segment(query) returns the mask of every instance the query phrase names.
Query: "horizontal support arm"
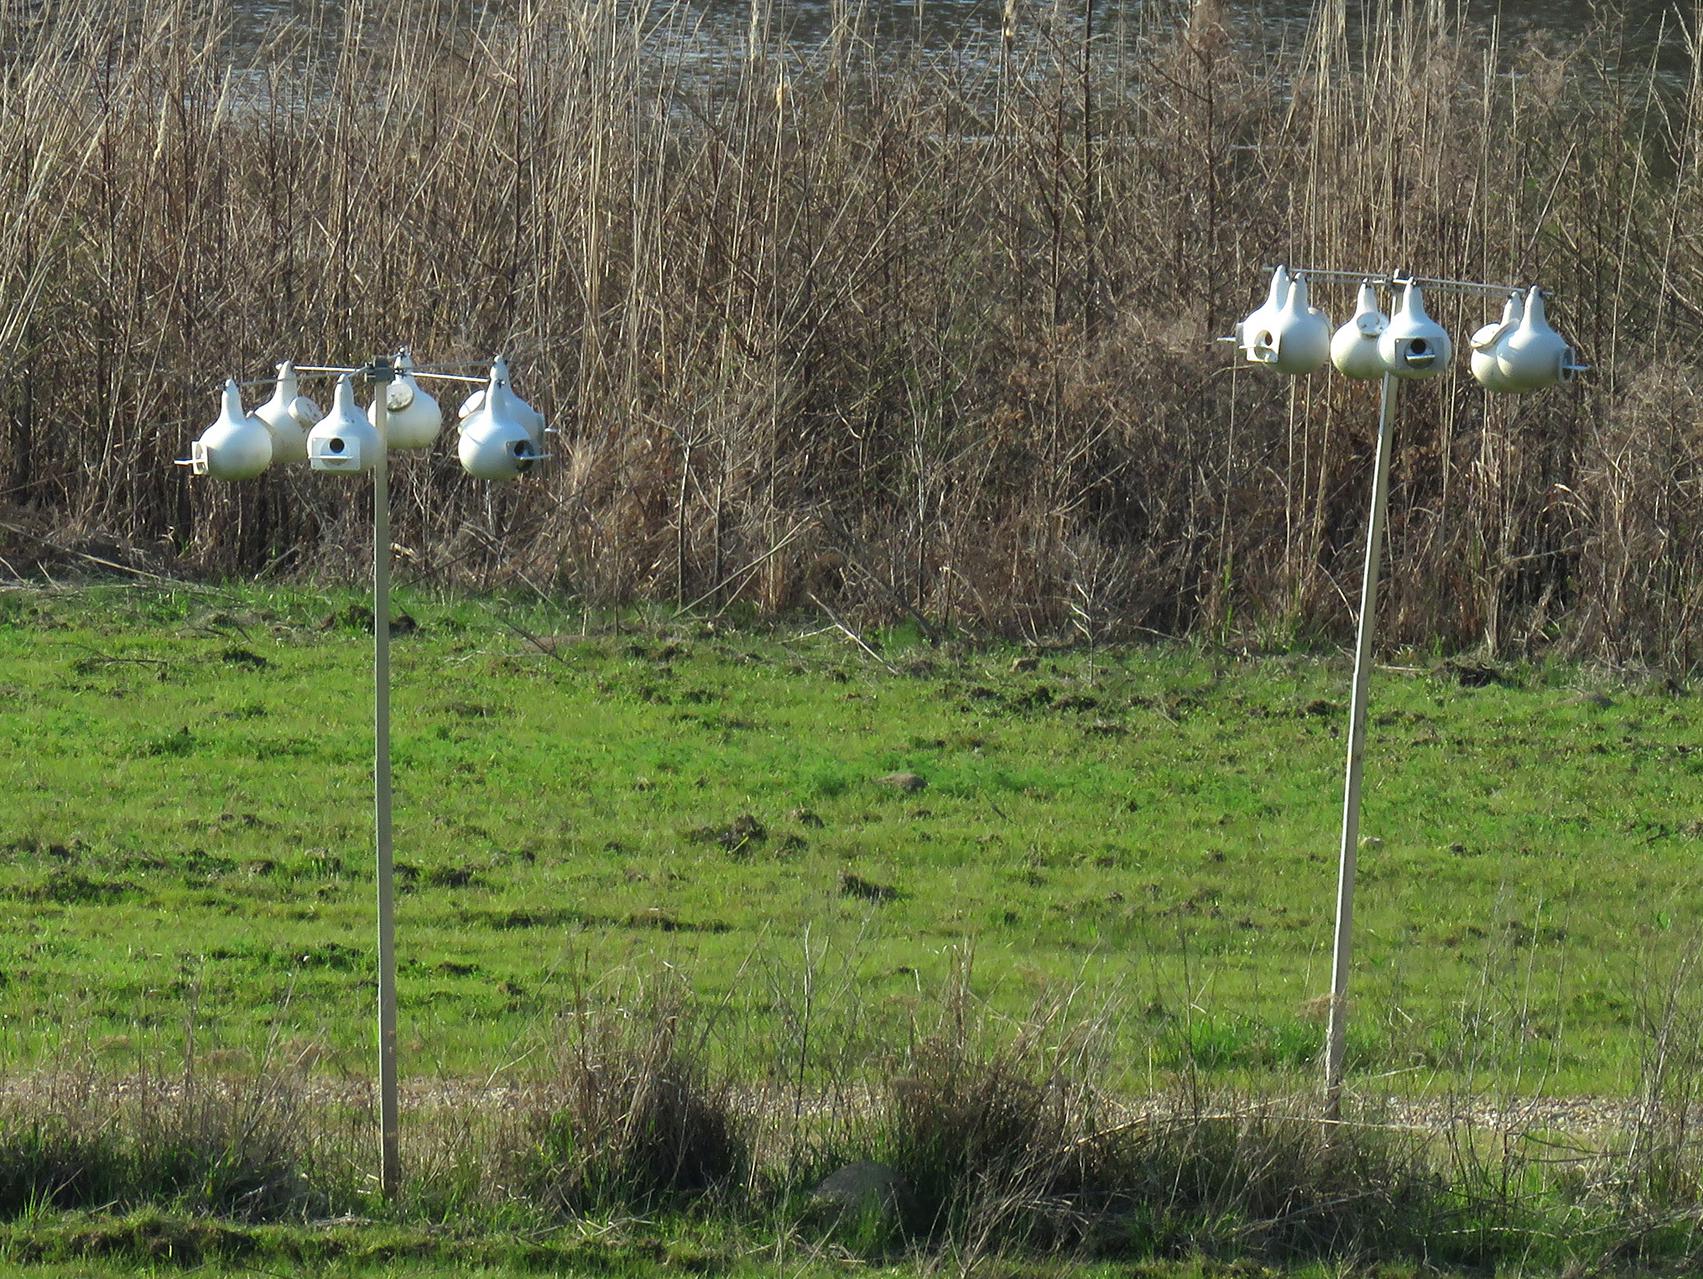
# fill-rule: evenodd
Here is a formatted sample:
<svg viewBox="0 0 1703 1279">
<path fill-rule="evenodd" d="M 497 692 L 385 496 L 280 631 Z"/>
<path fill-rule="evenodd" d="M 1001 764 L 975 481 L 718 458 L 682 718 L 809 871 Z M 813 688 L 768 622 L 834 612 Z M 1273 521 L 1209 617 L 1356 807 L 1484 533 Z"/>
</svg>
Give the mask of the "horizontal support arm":
<svg viewBox="0 0 1703 1279">
<path fill-rule="evenodd" d="M 1428 289 L 1467 293 L 1508 294 L 1526 286 L 1483 283 L 1438 277 L 1409 276 L 1397 272 L 1375 271 L 1352 271 L 1286 265 L 1291 274 L 1304 275 L 1311 281 L 1355 284 L 1367 282 L 1377 286 L 1395 286 L 1416 283 Z M 1276 270 L 1274 265 L 1264 269 Z"/>
</svg>

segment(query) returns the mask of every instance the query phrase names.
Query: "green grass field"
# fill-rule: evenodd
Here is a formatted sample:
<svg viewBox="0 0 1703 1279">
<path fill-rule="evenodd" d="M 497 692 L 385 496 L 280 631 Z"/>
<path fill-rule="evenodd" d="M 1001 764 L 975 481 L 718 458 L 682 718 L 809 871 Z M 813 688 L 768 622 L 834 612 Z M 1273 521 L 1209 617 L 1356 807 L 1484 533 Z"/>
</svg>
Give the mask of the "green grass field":
<svg viewBox="0 0 1703 1279">
<path fill-rule="evenodd" d="M 203 1279 L 252 1279 L 256 1276 L 323 1279 L 497 1279 L 518 1275 L 596 1275 L 619 1279 L 688 1274 L 714 1274 L 749 1279 L 823 1279 L 851 1275 L 907 1279 L 935 1272 L 913 1260 L 874 1264 L 801 1243 L 781 1248 L 751 1249 L 709 1242 L 686 1231 L 662 1239 L 621 1227 L 553 1232 L 552 1237 L 452 1237 L 443 1232 L 365 1227 L 239 1229 L 151 1214 L 119 1220 L 72 1220 L 0 1237 L 0 1261 L 1 1273 L 27 1273 L 34 1279 L 142 1279 L 193 1274 Z M 1021 1274 L 1032 1279 L 1343 1279 L 1349 1273 L 1375 1275 L 1382 1279 L 1448 1278 L 1454 1271 L 1397 1264 L 1350 1270 L 1336 1263 L 1270 1267 L 1245 1261 L 1226 1262 L 1203 1258 L 1108 1265 L 1074 1263 L 1066 1259 L 1029 1258 L 1019 1268 L 996 1263 L 994 1274 Z M 79 1260 L 35 1260 L 62 1254 Z"/>
<path fill-rule="evenodd" d="M 804 1002 L 874 1045 L 936 1015 L 948 973 L 968 962 L 977 995 L 1013 1014 L 1068 991 L 1074 1015 L 1105 1020 L 1132 1090 L 1190 1065 L 1230 1078 L 1311 1068 L 1328 974 L 1349 668 L 1336 656 L 1238 657 L 1180 645 L 1055 652 L 876 635 L 886 666 L 811 621 L 746 629 L 696 620 L 586 618 L 548 603 L 452 599 L 404 590 L 397 601 L 416 625 L 394 641 L 401 1024 L 405 1074 L 484 1077 L 547 1049 L 559 1014 L 671 971 L 722 1010 L 728 1049 L 761 1074 Z M 370 641 L 358 593 L 110 585 L 0 593 L 0 903 L 0 1057 L 15 1066 L 90 1051 L 111 1067 L 184 1042 L 240 1067 L 267 1044 L 361 1076 L 373 1045 Z M 1624 1093 L 1636 1083 L 1648 1011 L 1675 988 L 1697 929 L 1703 706 L 1690 694 L 1560 667 L 1519 669 L 1481 688 L 1410 659 L 1374 676 L 1357 923 L 1351 1069 L 1359 1089 L 1413 1091 L 1464 1078 L 1547 1092 Z M 914 791 L 881 780 L 903 771 L 926 783 Z"/>
</svg>

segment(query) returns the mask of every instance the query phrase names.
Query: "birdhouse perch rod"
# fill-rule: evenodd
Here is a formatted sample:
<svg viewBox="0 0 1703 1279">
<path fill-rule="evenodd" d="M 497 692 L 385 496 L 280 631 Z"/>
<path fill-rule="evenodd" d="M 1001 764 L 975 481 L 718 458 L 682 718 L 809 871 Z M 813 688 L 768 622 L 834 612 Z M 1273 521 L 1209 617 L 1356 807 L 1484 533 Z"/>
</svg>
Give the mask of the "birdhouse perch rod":
<svg viewBox="0 0 1703 1279">
<path fill-rule="evenodd" d="M 371 366 L 351 367 L 347 366 L 309 365 L 295 365 L 295 373 L 300 374 L 333 375 L 355 375 L 368 373 Z"/>
<path fill-rule="evenodd" d="M 1493 284 L 1440 277 L 1429 277 L 1408 275 L 1401 272 L 1369 271 L 1357 271 L 1299 266 L 1287 266 L 1290 273 L 1307 276 L 1309 280 L 1322 283 L 1329 282 L 1349 284 L 1370 283 L 1377 286 L 1396 286 L 1414 283 L 1429 289 L 1454 292 L 1495 295 L 1512 292 L 1522 286 Z M 1265 267 L 1267 271 L 1277 270 L 1277 265 L 1273 264 Z"/>
<path fill-rule="evenodd" d="M 360 375 L 372 378 L 374 366 L 351 367 L 331 366 L 309 366 L 297 365 L 295 371 L 299 374 L 326 375 Z M 488 381 L 488 377 L 438 372 L 429 372 L 415 369 L 409 371 L 411 377 L 417 381 L 430 379 L 482 385 Z"/>
<path fill-rule="evenodd" d="M 488 377 L 438 372 L 424 372 L 416 370 L 411 373 L 415 380 L 438 380 L 483 385 L 488 381 Z"/>
<path fill-rule="evenodd" d="M 357 367 L 329 366 L 295 366 L 294 371 L 296 375 L 330 376 L 351 375 L 370 375 L 370 366 Z M 433 380 L 446 381 L 484 386 L 489 377 L 439 372 L 428 372 L 416 369 L 409 372 L 414 381 Z M 244 391 L 276 386 L 281 379 L 275 376 L 271 377 L 238 381 L 237 386 Z"/>
</svg>

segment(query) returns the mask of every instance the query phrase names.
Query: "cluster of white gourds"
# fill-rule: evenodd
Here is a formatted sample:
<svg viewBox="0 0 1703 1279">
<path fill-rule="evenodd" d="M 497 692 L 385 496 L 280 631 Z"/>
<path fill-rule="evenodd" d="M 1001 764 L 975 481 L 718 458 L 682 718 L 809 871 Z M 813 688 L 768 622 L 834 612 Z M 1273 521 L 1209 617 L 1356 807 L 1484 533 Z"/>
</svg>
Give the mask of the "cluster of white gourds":
<svg viewBox="0 0 1703 1279">
<path fill-rule="evenodd" d="M 384 387 L 386 409 L 385 438 L 380 441 L 374 404 L 363 413 L 356 404 L 352 373 L 339 373 L 331 410 L 324 414 L 313 400 L 300 393 L 298 367 L 289 359 L 278 365 L 272 398 L 249 413 L 244 410 L 237 381 L 226 380 L 220 415 L 192 445 L 190 458 L 179 460 L 194 473 L 228 481 L 258 477 L 273 463 L 308 462 L 312 469 L 333 472 L 370 472 L 382 447 L 392 451 L 422 451 L 431 448 L 441 429 L 444 415 L 436 399 L 419 385 L 412 356 L 405 348 L 396 357 L 393 377 Z M 542 414 L 512 390 L 507 362 L 500 355 L 493 360 L 488 379 L 463 401 L 458 411 L 458 460 L 476 478 L 505 481 L 527 473 L 544 455 L 545 422 Z"/>
<path fill-rule="evenodd" d="M 1307 272 L 1291 273 L 1281 264 L 1273 272 L 1266 301 L 1236 326 L 1233 338 L 1249 362 L 1294 375 L 1310 374 L 1330 363 L 1351 379 L 1376 379 L 1388 374 L 1407 379 L 1432 378 L 1445 370 L 1453 358 L 1454 346 L 1447 331 L 1426 313 L 1421 283 L 1411 279 L 1392 281 L 1402 286 L 1401 300 L 1393 317 L 1381 311 L 1372 279 L 1361 281 L 1355 314 L 1334 333 L 1327 315 L 1311 304 Z M 1548 324 L 1543 291 L 1535 286 L 1510 291 L 1500 321 L 1483 326 L 1472 335 L 1470 367 L 1475 379 L 1488 390 L 1521 394 L 1570 379 L 1583 369 L 1572 347 Z"/>
</svg>

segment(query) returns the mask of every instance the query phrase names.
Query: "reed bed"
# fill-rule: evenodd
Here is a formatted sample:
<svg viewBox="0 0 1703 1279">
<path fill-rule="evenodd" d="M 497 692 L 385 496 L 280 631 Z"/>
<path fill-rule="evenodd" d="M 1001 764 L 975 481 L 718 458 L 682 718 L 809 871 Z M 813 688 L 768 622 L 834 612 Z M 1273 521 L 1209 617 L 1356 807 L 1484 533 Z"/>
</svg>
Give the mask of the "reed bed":
<svg viewBox="0 0 1703 1279">
<path fill-rule="evenodd" d="M 1257 300 L 1269 262 L 1371 266 L 1551 287 L 1557 320 L 1597 370 L 1583 385 L 1520 399 L 1489 398 L 1461 371 L 1403 396 L 1391 506 L 1387 634 L 1398 642 L 1573 654 L 1688 671 L 1703 635 L 1703 526 L 1688 517 L 1699 487 L 1700 87 L 1630 73 L 1612 17 L 1575 51 L 1507 45 L 1438 4 L 1384 6 L 1352 28 L 1330 5 L 1295 46 L 1275 49 L 1206 1 L 1109 28 L 1078 8 L 1011 1 L 1002 35 L 943 57 L 903 51 L 861 9 L 843 8 L 821 43 L 789 44 L 759 4 L 742 47 L 714 63 L 697 56 L 689 6 L 542 0 L 473 15 L 463 5 L 391 5 L 280 25 L 237 54 L 220 7 L 5 0 L 0 23 L 0 503 L 60 532 L 98 533 L 219 572 L 357 572 L 365 514 L 333 481 L 290 473 L 235 487 L 196 483 L 170 464 L 214 413 L 218 381 L 289 355 L 354 360 L 406 340 L 426 362 L 512 353 L 520 389 L 562 429 L 547 473 L 509 491 L 481 492 L 443 455 L 398 467 L 397 536 L 422 576 L 525 582 L 602 603 L 651 598 L 780 610 L 812 604 L 1032 635 L 1196 632 L 1236 641 L 1299 642 L 1343 633 L 1351 621 L 1364 525 L 1375 391 L 1323 375 L 1296 382 L 1239 369 L 1213 340 Z M 1494 308 L 1436 300 L 1458 341 Z M 1340 319 L 1348 293 L 1322 296 Z"/>
</svg>

